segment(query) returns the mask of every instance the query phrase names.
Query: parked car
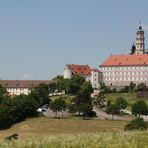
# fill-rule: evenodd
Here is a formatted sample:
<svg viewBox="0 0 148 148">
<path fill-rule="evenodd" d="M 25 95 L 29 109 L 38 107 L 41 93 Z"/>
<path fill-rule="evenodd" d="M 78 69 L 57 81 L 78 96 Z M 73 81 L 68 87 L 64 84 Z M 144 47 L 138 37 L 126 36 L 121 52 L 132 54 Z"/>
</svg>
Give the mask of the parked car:
<svg viewBox="0 0 148 148">
<path fill-rule="evenodd" d="M 49 104 L 44 104 L 43 106 L 37 109 L 37 112 L 41 113 L 42 112 L 46 112 L 48 110 L 49 106 Z"/>
<path fill-rule="evenodd" d="M 48 110 L 49 106 L 48 104 L 44 104 L 42 107 L 42 112 L 46 112 Z"/>
<path fill-rule="evenodd" d="M 42 112 L 42 108 L 39 108 L 38 107 L 37 112 L 41 113 Z"/>
</svg>

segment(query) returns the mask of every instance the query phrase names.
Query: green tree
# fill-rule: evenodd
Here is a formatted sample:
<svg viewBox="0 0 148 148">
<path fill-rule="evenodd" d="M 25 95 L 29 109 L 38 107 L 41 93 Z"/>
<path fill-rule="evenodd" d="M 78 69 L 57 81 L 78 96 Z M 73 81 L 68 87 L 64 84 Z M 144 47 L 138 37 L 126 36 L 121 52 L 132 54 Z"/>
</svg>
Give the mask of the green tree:
<svg viewBox="0 0 148 148">
<path fill-rule="evenodd" d="M 39 84 L 39 85 L 34 87 L 31 89 L 31 93 L 29 94 L 30 98 L 34 98 L 38 103 L 40 107 L 41 106 L 45 104 L 49 104 L 51 100 L 50 101 L 49 94 L 49 90 L 50 90 L 48 85 L 46 84 Z"/>
<path fill-rule="evenodd" d="M 68 92 L 72 94 L 75 94 L 80 91 L 81 85 L 85 82 L 85 78 L 78 75 L 73 75 L 68 84 L 69 90 Z"/>
<path fill-rule="evenodd" d="M 147 90 L 147 86 L 143 83 L 139 83 L 141 84 L 137 85 L 137 91 L 143 91 Z"/>
<path fill-rule="evenodd" d="M 86 116 L 90 115 L 89 114 L 92 110 L 92 106 L 91 105 L 86 103 L 81 103 L 83 104 L 79 104 L 78 109 L 81 114 L 82 112 L 83 120 Z"/>
<path fill-rule="evenodd" d="M 50 109 L 54 110 L 52 111 L 55 112 L 55 117 L 57 117 L 58 113 L 58 112 L 62 112 L 66 110 L 67 106 L 67 105 L 65 101 L 62 97 L 59 97 L 59 98 L 53 101 L 53 103 L 52 101 L 50 105 Z"/>
<path fill-rule="evenodd" d="M 119 109 L 117 105 L 115 104 L 113 104 L 109 103 L 106 107 L 106 112 L 107 114 L 111 114 L 112 116 L 112 121 L 114 119 L 114 115 L 119 114 Z"/>
<path fill-rule="evenodd" d="M 100 83 L 100 90 L 102 90 L 104 94 L 109 93 L 111 93 L 111 91 L 110 87 L 106 86 L 105 83 Z"/>
<path fill-rule="evenodd" d="M 92 101 L 91 94 L 93 90 L 90 82 L 86 82 L 86 80 L 81 86 L 79 91 L 76 95 L 76 96 L 72 101 L 69 109 L 70 109 L 71 112 L 76 112 L 74 113 L 78 112 L 80 116 L 81 112 L 84 118 L 85 115 L 86 116 L 90 115 L 87 113 L 91 113 L 89 112 L 92 111 Z"/>
<path fill-rule="evenodd" d="M 20 96 L 16 96 L 14 99 L 14 100 L 16 103 L 19 110 L 19 113 L 17 114 L 21 113 L 20 118 L 25 119 L 26 117 L 30 117 L 37 116 L 37 111 L 35 110 L 37 110 L 39 106 L 36 100 L 33 98 L 27 95 L 18 95 Z"/>
<path fill-rule="evenodd" d="M 136 87 L 136 84 L 131 81 L 129 85 L 129 90 L 130 92 L 134 92 Z"/>
<path fill-rule="evenodd" d="M 14 100 L 6 98 L 1 102 L 0 107 L 0 125 L 1 127 L 5 127 L 10 126 L 10 125 L 18 120 L 18 116 L 16 116 L 17 112 L 18 112 L 18 108 L 15 103 Z"/>
<path fill-rule="evenodd" d="M 58 90 L 60 92 L 64 90 L 67 92 L 65 93 L 70 93 L 70 88 L 69 87 L 71 80 L 72 79 L 64 79 L 63 76 L 59 75 L 54 78 L 53 79 L 55 82 L 56 80 L 56 85 L 54 89 L 54 90 Z M 54 87 L 50 87 L 50 89 L 52 88 Z"/>
<path fill-rule="evenodd" d="M 55 89 L 56 91 L 58 87 L 56 82 L 54 83 L 50 83 L 49 86 L 49 93 L 54 93 L 55 91 Z"/>
<path fill-rule="evenodd" d="M 85 82 L 85 78 L 81 76 L 77 75 L 73 75 L 71 79 L 64 79 L 63 76 L 58 76 L 53 79 L 54 80 L 56 81 L 56 86 L 58 91 L 60 91 L 65 90 L 66 92 L 66 93 L 70 94 L 74 94 L 74 95 L 78 92 L 79 92 L 80 89 L 82 84 Z"/>
<path fill-rule="evenodd" d="M 56 77 L 51 80 L 53 80 L 57 81 L 62 80 L 64 79 L 62 75 L 57 75 Z"/>
<path fill-rule="evenodd" d="M 7 88 L 5 88 L 0 85 L 0 95 L 1 99 L 5 94 L 9 94 L 8 93 L 6 89 Z"/>
<path fill-rule="evenodd" d="M 100 92 L 94 96 L 93 103 L 94 105 L 100 108 L 102 108 L 106 106 L 106 101 L 104 93 L 101 89 Z"/>
<path fill-rule="evenodd" d="M 118 98 L 117 98 L 115 103 L 119 110 L 124 109 L 127 107 L 128 103 L 126 100 L 121 97 L 120 97 Z"/>
<path fill-rule="evenodd" d="M 73 103 L 76 105 L 82 104 L 83 103 L 90 104 L 91 106 L 92 102 L 91 95 L 92 90 L 92 86 L 91 86 L 90 82 L 84 82 L 82 86 L 81 87 L 80 91 L 75 95 L 77 96 L 73 99 Z"/>
<path fill-rule="evenodd" d="M 148 113 L 148 107 L 144 101 L 142 100 L 140 100 L 136 102 L 132 105 L 132 114 L 136 116 L 138 115 L 140 118 L 140 115 L 147 115 Z"/>
<path fill-rule="evenodd" d="M 147 130 L 148 124 L 142 119 L 144 118 L 137 118 L 135 119 L 134 119 L 128 123 L 125 127 L 125 130 Z"/>
<path fill-rule="evenodd" d="M 37 112 L 36 111 L 38 107 L 38 105 L 36 101 L 37 100 L 33 100 L 35 99 L 28 97 L 30 96 L 23 95 L 19 95 L 12 99 L 8 98 L 3 99 L 3 100 L 0 104 L 0 126 L 2 127 L 6 127 L 12 125 L 12 124 L 23 120 L 27 117 L 37 116 Z"/>
</svg>

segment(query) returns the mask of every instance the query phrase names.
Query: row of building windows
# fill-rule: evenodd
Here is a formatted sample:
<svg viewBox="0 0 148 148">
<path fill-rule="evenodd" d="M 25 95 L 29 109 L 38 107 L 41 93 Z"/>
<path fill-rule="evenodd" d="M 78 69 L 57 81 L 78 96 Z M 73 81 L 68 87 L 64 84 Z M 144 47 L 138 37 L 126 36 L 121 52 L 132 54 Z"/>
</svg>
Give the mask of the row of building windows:
<svg viewBox="0 0 148 148">
<path fill-rule="evenodd" d="M 105 76 L 104 81 L 148 81 L 148 78 L 146 77 L 106 77 Z"/>
<path fill-rule="evenodd" d="M 146 71 L 133 71 L 123 72 L 119 71 L 121 72 L 115 71 L 117 72 L 104 72 L 104 76 L 117 75 L 139 75 L 144 76 L 148 75 L 148 72 Z"/>
<path fill-rule="evenodd" d="M 25 95 L 29 94 L 30 90 L 29 90 L 25 88 L 26 89 L 22 88 L 8 88 L 7 90 L 10 94 L 14 95 L 12 94 L 18 95 L 23 94 L 27 94 Z"/>
<path fill-rule="evenodd" d="M 19 91 L 23 90 L 24 91 L 29 89 L 23 88 L 9 88 L 6 90 L 11 91 Z"/>
<path fill-rule="evenodd" d="M 123 67 L 119 66 L 121 67 L 103 67 L 102 66 L 101 71 L 110 70 L 148 70 L 148 66 L 129 66 L 131 67 L 127 66 L 121 66 Z"/>
</svg>

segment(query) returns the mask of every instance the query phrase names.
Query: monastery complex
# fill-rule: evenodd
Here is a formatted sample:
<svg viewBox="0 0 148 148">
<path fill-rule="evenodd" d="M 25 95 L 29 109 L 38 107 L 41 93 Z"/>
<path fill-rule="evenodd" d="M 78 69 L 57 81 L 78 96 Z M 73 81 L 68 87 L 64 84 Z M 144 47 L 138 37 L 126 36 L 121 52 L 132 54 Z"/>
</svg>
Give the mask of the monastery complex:
<svg viewBox="0 0 148 148">
<path fill-rule="evenodd" d="M 74 74 L 78 74 L 85 77 L 87 81 L 89 79 L 92 84 L 93 88 L 98 87 L 99 87 L 99 82 L 103 82 L 108 86 L 118 87 L 122 86 L 126 86 L 130 84 L 132 82 L 136 84 L 142 83 L 142 82 L 148 85 L 148 54 L 146 49 L 145 48 L 145 42 L 144 31 L 143 31 L 141 23 L 140 23 L 139 27 L 136 33 L 136 38 L 135 45 L 134 43 L 129 54 L 113 55 L 109 56 L 99 67 L 99 70 L 94 70 L 90 68 L 89 73 L 86 73 L 84 69 L 79 65 L 75 65 L 75 68 L 71 65 L 66 65 L 65 69 L 64 70 L 64 78 L 70 78 Z"/>
<path fill-rule="evenodd" d="M 134 45 L 133 43 L 131 50 L 129 54 L 114 55 L 110 55 L 102 64 L 100 64 L 98 69 L 94 68 L 89 67 L 91 66 L 86 65 L 66 64 L 64 69 L 64 73 L 63 77 L 66 79 L 70 79 L 73 75 L 78 75 L 83 76 L 86 80 L 91 82 L 93 88 L 99 88 L 100 84 L 100 83 L 104 83 L 108 86 L 117 87 L 121 87 L 129 85 L 132 82 L 136 84 L 144 83 L 148 86 L 148 50 L 145 49 L 145 41 L 144 32 L 141 23 L 140 23 L 139 27 L 136 33 L 136 40 Z M 34 80 L 0 80 L 0 84 L 3 88 L 4 86 L 10 94 L 11 95 L 29 94 L 32 87 L 38 85 L 42 83 L 48 84 L 53 83 L 52 81 Z"/>
</svg>

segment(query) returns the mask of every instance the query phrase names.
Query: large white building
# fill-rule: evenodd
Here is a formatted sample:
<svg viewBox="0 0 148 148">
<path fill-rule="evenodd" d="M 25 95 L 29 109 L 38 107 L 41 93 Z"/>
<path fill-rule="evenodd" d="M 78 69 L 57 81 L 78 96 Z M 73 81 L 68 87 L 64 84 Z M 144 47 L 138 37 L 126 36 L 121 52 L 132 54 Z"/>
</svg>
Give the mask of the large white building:
<svg viewBox="0 0 148 148">
<path fill-rule="evenodd" d="M 40 84 L 44 84 L 42 83 L 47 84 L 54 83 L 53 81 L 45 80 L 0 80 L 0 85 L 5 88 L 6 88 L 7 91 L 11 96 L 16 95 L 24 94 L 27 95 L 30 93 L 32 87 L 36 86 Z"/>
<path fill-rule="evenodd" d="M 146 84 L 148 84 L 148 54 L 139 54 L 135 55 L 111 55 L 105 62 L 100 65 L 100 69 L 103 73 L 103 80 L 106 85 L 111 86 L 124 86 L 129 85 L 131 81 L 137 84 L 141 83 L 142 82 Z"/>
<path fill-rule="evenodd" d="M 100 72 L 100 71 L 96 69 L 92 69 L 87 65 L 81 65 L 67 64 L 64 69 L 64 79 L 68 78 L 68 79 L 72 78 L 72 75 L 79 75 L 85 78 L 86 80 L 91 82 L 93 88 L 97 88 L 99 87 L 99 83 L 102 82 L 102 72 Z"/>
<path fill-rule="evenodd" d="M 111 86 L 124 86 L 129 85 L 131 81 L 137 84 L 142 83 L 142 82 L 148 85 L 148 54 L 146 54 L 144 39 L 144 32 L 140 23 L 139 29 L 137 30 L 136 37 L 136 44 L 132 46 L 131 52 L 130 54 L 112 55 L 107 58 L 100 66 L 100 71 L 102 71 L 103 75 L 103 80 L 106 85 Z"/>
</svg>

